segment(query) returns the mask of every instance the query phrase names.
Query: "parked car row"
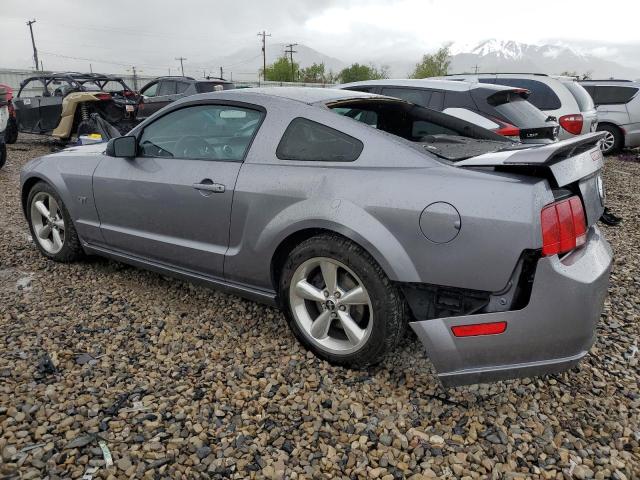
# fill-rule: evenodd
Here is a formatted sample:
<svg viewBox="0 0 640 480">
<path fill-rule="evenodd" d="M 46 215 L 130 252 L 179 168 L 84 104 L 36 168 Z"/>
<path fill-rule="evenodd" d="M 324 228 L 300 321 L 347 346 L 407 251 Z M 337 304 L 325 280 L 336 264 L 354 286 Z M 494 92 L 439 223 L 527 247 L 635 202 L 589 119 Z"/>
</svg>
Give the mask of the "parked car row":
<svg viewBox="0 0 640 480">
<path fill-rule="evenodd" d="M 593 133 L 547 142 L 548 129 L 560 126 L 532 108 L 522 88 L 446 81 L 447 90 L 401 85 L 428 106 L 437 101 L 437 110 L 388 96 L 342 89 L 274 88 L 219 91 L 178 99 L 106 145 L 75 146 L 27 163 L 21 173 L 22 206 L 37 249 L 48 259 L 64 262 L 75 261 L 83 254 L 96 254 L 215 287 L 283 308 L 293 335 L 318 357 L 343 366 L 360 367 L 377 363 L 397 345 L 407 324 L 418 334 L 443 384 L 453 385 L 557 372 L 577 364 L 591 348 L 608 285 L 613 252 L 596 224 L 604 209 L 603 156 L 598 145 L 604 133 Z M 522 133 L 505 136 L 465 119 L 479 120 L 455 109 L 458 117 L 443 113 L 447 108 L 465 110 L 498 125 L 532 119 L 537 144 L 521 143 Z"/>
</svg>

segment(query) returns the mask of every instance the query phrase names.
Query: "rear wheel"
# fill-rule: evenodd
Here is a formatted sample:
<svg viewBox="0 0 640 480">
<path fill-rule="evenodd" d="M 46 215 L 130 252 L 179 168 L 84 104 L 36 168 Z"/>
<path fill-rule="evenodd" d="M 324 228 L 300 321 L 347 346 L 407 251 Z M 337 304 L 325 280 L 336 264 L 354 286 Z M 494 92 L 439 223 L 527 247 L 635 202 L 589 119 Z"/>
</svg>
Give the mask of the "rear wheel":
<svg viewBox="0 0 640 480">
<path fill-rule="evenodd" d="M 604 155 L 612 155 L 618 153 L 623 146 L 624 139 L 620 129 L 612 125 L 606 124 L 598 125 L 597 131 L 605 132 L 605 136 L 600 143 L 600 148 Z"/>
<path fill-rule="evenodd" d="M 301 243 L 291 252 L 284 266 L 281 277 L 280 290 L 290 328 L 301 343 L 319 357 L 333 363 L 350 367 L 363 367 L 377 363 L 397 345 L 406 324 L 404 303 L 399 293 L 372 257 L 359 246 L 340 236 L 327 234 L 311 238 Z"/>
<path fill-rule="evenodd" d="M 31 234 L 39 250 L 47 257 L 59 262 L 71 262 L 79 258 L 82 254 L 82 249 L 71 218 L 60 197 L 51 186 L 42 181 L 32 187 L 27 200 L 27 216 Z"/>
</svg>

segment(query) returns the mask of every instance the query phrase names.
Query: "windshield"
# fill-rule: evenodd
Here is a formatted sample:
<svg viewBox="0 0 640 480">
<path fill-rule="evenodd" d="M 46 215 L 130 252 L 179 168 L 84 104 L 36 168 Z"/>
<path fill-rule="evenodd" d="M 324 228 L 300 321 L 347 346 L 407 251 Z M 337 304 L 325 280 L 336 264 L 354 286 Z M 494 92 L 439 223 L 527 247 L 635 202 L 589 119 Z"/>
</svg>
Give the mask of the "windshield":
<svg viewBox="0 0 640 480">
<path fill-rule="evenodd" d="M 581 85 L 574 81 L 563 82 L 563 83 L 575 98 L 577 102 L 581 112 L 583 112 L 595 109 L 594 102 L 589 94 Z"/>
<path fill-rule="evenodd" d="M 439 112 L 405 102 L 382 99 L 359 99 L 332 103 L 327 105 L 334 112 L 406 140 L 413 146 L 423 152 L 428 152 L 451 161 L 457 161 L 498 150 L 515 145 L 512 141 L 493 132 L 461 119 Z"/>
</svg>

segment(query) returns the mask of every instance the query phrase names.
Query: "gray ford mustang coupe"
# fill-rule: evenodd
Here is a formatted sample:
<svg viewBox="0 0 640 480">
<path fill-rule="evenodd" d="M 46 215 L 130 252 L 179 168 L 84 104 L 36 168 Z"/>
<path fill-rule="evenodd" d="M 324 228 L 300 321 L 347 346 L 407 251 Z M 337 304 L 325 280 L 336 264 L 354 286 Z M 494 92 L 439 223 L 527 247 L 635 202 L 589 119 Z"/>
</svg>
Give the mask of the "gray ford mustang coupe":
<svg viewBox="0 0 640 480">
<path fill-rule="evenodd" d="M 129 133 L 104 145 L 75 147 L 33 160 L 24 167 L 21 178 L 23 208 L 37 248 L 52 261 L 70 262 L 86 254 L 100 255 L 211 286 L 283 308 L 294 336 L 317 356 L 340 365 L 360 367 L 376 363 L 395 348 L 408 322 L 420 338 L 443 384 L 454 385 L 557 372 L 576 364 L 589 351 L 607 290 L 612 251 L 595 223 L 603 212 L 602 155 L 598 146 L 601 132 L 534 148 L 516 143 L 467 122 L 396 99 L 345 90 L 272 88 L 236 90 L 191 96 L 165 107 Z"/>
</svg>

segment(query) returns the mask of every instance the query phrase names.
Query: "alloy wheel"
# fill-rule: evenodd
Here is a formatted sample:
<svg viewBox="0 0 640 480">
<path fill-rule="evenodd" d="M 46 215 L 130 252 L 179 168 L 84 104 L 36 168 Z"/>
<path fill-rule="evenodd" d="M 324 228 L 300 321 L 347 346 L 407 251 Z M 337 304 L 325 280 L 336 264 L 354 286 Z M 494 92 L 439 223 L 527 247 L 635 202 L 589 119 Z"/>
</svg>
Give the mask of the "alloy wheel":
<svg viewBox="0 0 640 480">
<path fill-rule="evenodd" d="M 609 131 L 605 131 L 605 137 L 601 140 L 600 145 L 601 151 L 606 153 L 610 151 L 613 147 L 615 143 L 615 139 L 614 135 L 610 132 Z"/>
<path fill-rule="evenodd" d="M 373 312 L 369 295 L 363 283 L 353 271 L 339 261 L 325 257 L 316 257 L 305 261 L 294 272 L 289 289 L 290 305 L 294 320 L 310 341 L 326 352 L 337 354 L 348 354 L 358 351 L 369 339 L 373 325 Z"/>
<path fill-rule="evenodd" d="M 40 246 L 48 253 L 54 255 L 59 252 L 64 247 L 65 231 L 65 225 L 60 206 L 53 196 L 45 192 L 39 192 L 33 198 L 30 211 L 30 217 L 33 231 Z"/>
</svg>

